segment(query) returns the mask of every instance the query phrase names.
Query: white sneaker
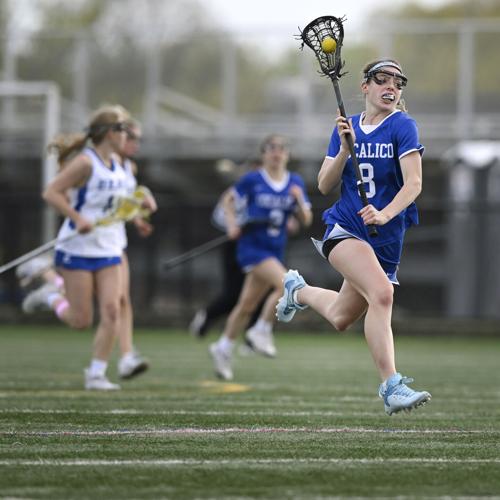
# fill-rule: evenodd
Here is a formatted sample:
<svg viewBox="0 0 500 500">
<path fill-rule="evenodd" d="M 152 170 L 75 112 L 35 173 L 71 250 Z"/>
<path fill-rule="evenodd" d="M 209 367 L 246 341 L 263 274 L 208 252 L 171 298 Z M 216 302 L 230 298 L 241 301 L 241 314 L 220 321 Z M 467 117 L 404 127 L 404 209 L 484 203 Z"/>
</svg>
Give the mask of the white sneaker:
<svg viewBox="0 0 500 500">
<path fill-rule="evenodd" d="M 384 400 L 384 406 L 386 413 L 390 416 L 401 411 L 410 411 L 424 405 L 431 400 L 431 394 L 426 391 L 416 391 L 405 385 L 413 382 L 412 378 L 402 376 L 399 372 L 390 377 L 379 386 L 379 397 Z"/>
<path fill-rule="evenodd" d="M 253 350 L 258 353 L 268 357 L 275 357 L 277 353 L 276 346 L 275 348 L 273 333 L 270 331 L 260 330 L 253 326 L 246 333 L 246 340 Z"/>
<path fill-rule="evenodd" d="M 306 286 L 306 283 L 303 277 L 299 274 L 297 270 L 288 270 L 283 279 L 284 289 L 284 295 L 280 298 L 276 307 L 276 316 L 280 322 L 290 322 L 294 316 L 297 310 L 303 310 L 307 308 L 307 305 L 299 304 L 294 298 L 294 292 Z"/>
<path fill-rule="evenodd" d="M 93 390 L 108 391 L 119 390 L 122 388 L 117 384 L 115 384 L 109 381 L 105 375 L 91 375 L 88 369 L 84 369 L 85 379 L 85 390 Z"/>
<path fill-rule="evenodd" d="M 216 375 L 220 378 L 224 380 L 233 380 L 233 374 L 231 364 L 231 356 L 221 351 L 217 343 L 212 343 L 209 348 L 209 351 L 212 357 L 213 362 Z"/>
<path fill-rule="evenodd" d="M 134 377 L 146 371 L 149 367 L 149 363 L 137 353 L 135 352 L 129 356 L 125 356 L 120 359 L 118 366 L 118 374 L 121 379 L 129 379 Z"/>
<path fill-rule="evenodd" d="M 49 255 L 40 255 L 42 256 L 35 257 L 28 261 L 16 267 L 16 275 L 19 280 L 22 287 L 28 286 L 33 280 L 39 276 L 45 271 L 51 268 L 53 264 L 53 258 Z"/>
<path fill-rule="evenodd" d="M 37 311 L 45 310 L 49 310 L 51 309 L 47 301 L 50 294 L 55 293 L 61 293 L 55 284 L 50 283 L 46 283 L 46 284 L 35 290 L 29 293 L 24 299 L 22 303 L 22 308 L 25 313 L 31 314 Z"/>
</svg>

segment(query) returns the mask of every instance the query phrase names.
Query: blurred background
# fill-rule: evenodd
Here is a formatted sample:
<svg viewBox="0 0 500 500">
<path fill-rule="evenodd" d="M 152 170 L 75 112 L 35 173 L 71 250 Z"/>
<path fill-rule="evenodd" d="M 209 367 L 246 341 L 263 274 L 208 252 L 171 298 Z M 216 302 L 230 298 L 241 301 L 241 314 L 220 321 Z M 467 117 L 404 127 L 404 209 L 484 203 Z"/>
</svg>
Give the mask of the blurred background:
<svg viewBox="0 0 500 500">
<path fill-rule="evenodd" d="M 56 171 L 54 160 L 45 154 L 46 145 L 56 133 L 82 131 L 92 110 L 104 103 L 122 103 L 143 123 L 144 139 L 138 158 L 139 180 L 153 191 L 161 209 L 151 218 L 156 232 L 145 241 L 129 230 L 129 256 L 131 264 L 133 297 L 137 324 L 187 325 L 194 312 L 216 294 L 221 285 L 220 256 L 216 249 L 166 273 L 161 263 L 219 235 L 210 222 L 211 211 L 222 191 L 234 180 L 232 167 L 258 155 L 258 143 L 269 133 L 285 134 L 292 141 L 292 168 L 305 178 L 316 217 L 312 227 L 290 240 L 287 266 L 300 269 L 308 281 L 321 286 L 338 287 L 341 280 L 316 253 L 308 238 L 323 235 L 322 213 L 336 198 L 320 196 L 315 181 L 328 144 L 337 106 L 330 80 L 319 77 L 316 59 L 310 49 L 299 50 L 298 30 L 319 15 L 347 16 L 343 52 L 348 72 L 340 82 L 348 113 L 357 113 L 364 107 L 359 88 L 362 66 L 371 59 L 389 55 L 400 60 L 410 81 L 404 96 L 410 113 L 417 121 L 424 146 L 424 191 L 418 201 L 422 223 L 408 232 L 396 294 L 395 318 L 411 323 L 415 318 L 497 320 L 500 316 L 500 271 L 496 262 L 500 244 L 500 59 L 500 0 L 398 1 L 308 1 L 303 7 L 284 1 L 176 0 L 0 0 L 0 128 L 0 263 L 7 262 L 53 238 L 61 221 L 41 200 L 40 192 Z M 22 293 L 13 271 L 0 275 L 0 320 L 16 322 L 27 321 L 20 311 Z"/>
</svg>

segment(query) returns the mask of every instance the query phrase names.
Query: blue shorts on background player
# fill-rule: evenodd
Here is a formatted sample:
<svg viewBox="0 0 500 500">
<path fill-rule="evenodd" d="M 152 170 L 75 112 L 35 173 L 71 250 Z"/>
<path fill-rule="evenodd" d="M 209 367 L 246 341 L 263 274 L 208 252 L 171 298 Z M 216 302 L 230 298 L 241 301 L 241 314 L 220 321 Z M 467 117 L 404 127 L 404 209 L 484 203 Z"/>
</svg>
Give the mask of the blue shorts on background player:
<svg viewBox="0 0 500 500">
<path fill-rule="evenodd" d="M 271 135 L 261 143 L 262 167 L 241 177 L 232 188 L 227 191 L 222 201 L 225 213 L 226 229 L 229 238 L 237 241 L 237 258 L 240 266 L 246 274 L 244 283 L 237 304 L 230 313 L 220 340 L 210 345 L 216 375 L 222 379 L 229 380 L 233 378 L 232 366 L 232 356 L 237 336 L 247 325 L 250 317 L 259 303 L 271 289 L 260 318 L 269 325 L 267 339 L 260 339 L 274 348 L 272 337 L 272 324 L 274 320 L 274 309 L 280 295 L 283 277 L 286 271 L 283 262 L 283 256 L 287 241 L 287 224 L 289 217 L 293 214 L 307 227 L 312 221 L 312 213 L 302 178 L 297 174 L 288 172 L 289 147 L 285 139 L 278 135 Z M 243 205 L 246 213 L 245 222 L 238 220 L 236 208 Z"/>
</svg>

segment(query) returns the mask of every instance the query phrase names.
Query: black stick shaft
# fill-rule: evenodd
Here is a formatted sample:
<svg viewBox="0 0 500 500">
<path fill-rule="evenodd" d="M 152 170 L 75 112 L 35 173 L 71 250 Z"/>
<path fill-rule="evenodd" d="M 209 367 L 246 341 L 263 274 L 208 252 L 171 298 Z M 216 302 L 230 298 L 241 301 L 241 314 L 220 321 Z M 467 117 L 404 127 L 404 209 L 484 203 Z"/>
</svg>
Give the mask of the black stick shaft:
<svg viewBox="0 0 500 500">
<path fill-rule="evenodd" d="M 214 249 L 230 240 L 229 236 L 227 234 L 223 234 L 188 251 L 163 262 L 163 270 L 169 270 L 179 265 L 196 258 Z M 265 218 L 255 218 L 247 221 L 242 228 L 243 233 L 244 232 L 256 226 L 269 224 L 269 219 Z"/>
<path fill-rule="evenodd" d="M 163 265 L 164 270 L 168 270 L 190 260 L 191 260 L 200 256 L 221 245 L 229 240 L 229 237 L 225 234 L 200 245 L 182 254 L 175 257 L 164 262 Z"/>
<path fill-rule="evenodd" d="M 345 135 L 347 142 L 357 181 L 357 188 L 362 201 L 363 206 L 367 206 L 369 204 L 357 157 L 355 152 L 353 140 L 351 133 Z M 337 102 L 341 116 L 347 119 L 347 117 L 337 77 L 331 77 L 335 93 Z M 375 225 L 368 225 L 368 232 L 371 237 L 375 237 L 379 234 Z"/>
</svg>

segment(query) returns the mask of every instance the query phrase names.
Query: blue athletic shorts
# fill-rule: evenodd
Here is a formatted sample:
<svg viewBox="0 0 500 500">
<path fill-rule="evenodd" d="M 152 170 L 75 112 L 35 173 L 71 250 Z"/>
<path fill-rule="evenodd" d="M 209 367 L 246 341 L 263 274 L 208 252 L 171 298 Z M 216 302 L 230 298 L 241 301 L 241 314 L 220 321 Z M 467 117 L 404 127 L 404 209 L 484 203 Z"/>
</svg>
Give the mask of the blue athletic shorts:
<svg viewBox="0 0 500 500">
<path fill-rule="evenodd" d="M 97 271 L 103 268 L 115 265 L 119 265 L 122 261 L 121 256 L 96 258 L 90 257 L 82 257 L 68 254 L 62 251 L 55 251 L 55 266 L 70 270 L 83 270 L 92 272 Z"/>
<path fill-rule="evenodd" d="M 398 285 L 397 273 L 399 265 L 399 261 L 401 254 L 402 242 L 396 240 L 396 242 L 377 247 L 372 247 L 381 266 L 391 283 Z M 364 241 L 354 234 L 347 231 L 338 224 L 333 225 L 328 225 L 322 242 L 313 242 L 321 255 L 326 258 L 322 250 L 322 246 L 325 241 L 329 239 L 343 239 L 352 237 Z"/>
<path fill-rule="evenodd" d="M 254 267 L 260 263 L 268 258 L 275 258 L 282 262 L 284 258 L 283 251 L 273 251 L 269 249 L 265 249 L 251 248 L 246 246 L 242 248 L 239 245 L 237 253 L 237 259 L 240 266 L 244 273 L 248 273 Z"/>
</svg>

